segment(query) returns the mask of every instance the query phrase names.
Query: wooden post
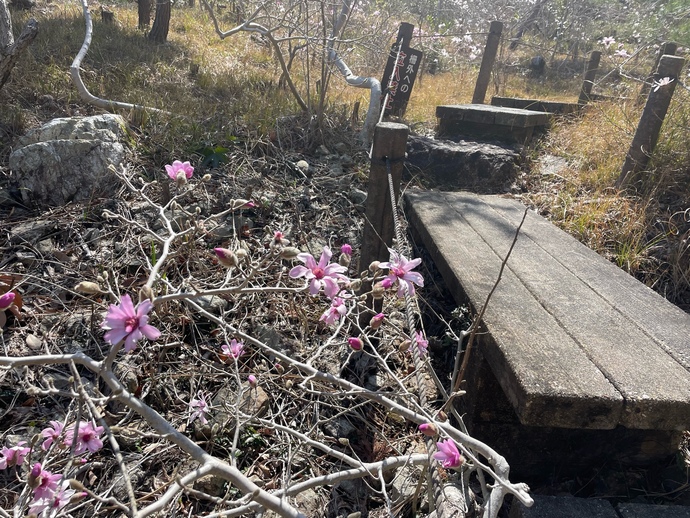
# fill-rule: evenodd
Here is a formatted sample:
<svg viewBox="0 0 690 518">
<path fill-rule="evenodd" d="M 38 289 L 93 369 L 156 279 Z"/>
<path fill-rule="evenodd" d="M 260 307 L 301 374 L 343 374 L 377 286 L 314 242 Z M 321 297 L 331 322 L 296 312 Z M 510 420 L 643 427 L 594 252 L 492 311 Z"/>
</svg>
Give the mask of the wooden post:
<svg viewBox="0 0 690 518">
<path fill-rule="evenodd" d="M 472 100 L 472 104 L 484 104 L 486 94 L 499 45 L 503 27 L 503 23 L 499 21 L 491 21 L 490 28 L 474 92 Z"/>
<path fill-rule="evenodd" d="M 385 122 L 376 124 L 374 135 L 369 178 L 367 187 L 368 193 L 366 204 L 365 222 L 358 273 L 365 272 L 373 261 L 387 261 L 389 257 L 388 249 L 391 245 L 395 232 L 393 217 L 393 209 L 389 188 L 388 169 L 390 165 L 396 202 L 398 200 L 404 159 L 409 128 L 404 124 Z M 370 291 L 371 286 L 363 286 L 362 292 Z"/>
<path fill-rule="evenodd" d="M 578 101 L 579 104 L 585 104 L 589 102 L 594 82 L 599 66 L 601 55 L 601 51 L 592 51 L 588 62 L 586 68 L 581 90 Z"/>
<path fill-rule="evenodd" d="M 650 73 L 643 83 L 639 93 L 638 101 L 641 103 L 646 100 L 651 89 L 651 85 L 654 79 L 654 75 L 658 68 L 662 55 L 675 55 L 678 46 L 677 43 L 671 42 L 666 42 L 662 44 L 657 53 L 654 65 Z"/>
<path fill-rule="evenodd" d="M 650 92 L 620 175 L 615 185 L 618 188 L 626 188 L 636 183 L 640 180 L 639 176 L 646 166 L 657 142 L 663 121 L 667 112 L 679 75 L 684 63 L 684 58 L 676 56 L 663 55 L 660 59 L 658 68 L 654 78 L 657 82 L 670 79 L 671 82 L 654 87 Z"/>
</svg>

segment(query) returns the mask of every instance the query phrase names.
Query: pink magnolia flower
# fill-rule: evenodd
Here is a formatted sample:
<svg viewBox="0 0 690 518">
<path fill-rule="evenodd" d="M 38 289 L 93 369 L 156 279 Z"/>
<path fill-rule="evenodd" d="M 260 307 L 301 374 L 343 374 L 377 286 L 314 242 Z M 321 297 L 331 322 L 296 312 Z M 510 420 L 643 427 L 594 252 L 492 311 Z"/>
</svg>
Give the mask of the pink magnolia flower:
<svg viewBox="0 0 690 518">
<path fill-rule="evenodd" d="M 380 263 L 380 268 L 389 268 L 389 275 L 384 278 L 382 283 L 389 279 L 391 283 L 398 281 L 398 287 L 397 294 L 400 298 L 404 297 L 405 291 L 411 295 L 415 294 L 414 284 L 423 287 L 424 283 L 423 276 L 417 272 L 411 272 L 412 269 L 421 263 L 421 258 L 409 260 L 402 255 L 389 248 L 390 256 L 390 261 Z"/>
<path fill-rule="evenodd" d="M 58 483 L 62 478 L 62 474 L 54 474 L 41 468 L 39 474 L 36 478 L 37 484 L 33 491 L 35 500 L 42 499 L 51 497 L 57 489 Z"/>
<path fill-rule="evenodd" d="M 206 396 L 203 392 L 199 392 L 198 397 L 191 400 L 189 404 L 190 412 L 191 412 L 190 419 L 190 423 L 198 418 L 202 424 L 207 424 L 208 420 L 206 416 L 208 415 L 209 411 L 209 406 L 207 401 Z"/>
<path fill-rule="evenodd" d="M 602 38 L 601 43 L 608 49 L 611 45 L 615 43 L 617 41 L 612 37 L 609 36 Z"/>
<path fill-rule="evenodd" d="M 419 331 L 415 331 L 415 338 L 410 345 L 409 352 L 413 352 L 413 348 L 415 343 L 419 353 L 420 357 L 424 357 L 426 355 L 428 346 L 428 341 L 424 337 L 423 333 Z"/>
<path fill-rule="evenodd" d="M 352 254 L 352 246 L 349 244 L 343 244 L 341 247 L 341 253 L 345 255 L 351 256 Z"/>
<path fill-rule="evenodd" d="M 178 160 L 175 160 L 172 165 L 165 165 L 165 169 L 169 177 L 173 180 L 177 180 L 179 172 L 183 172 L 187 180 L 192 177 L 194 170 L 189 161 L 182 162 Z"/>
<path fill-rule="evenodd" d="M 130 352 L 136 349 L 137 342 L 145 336 L 150 340 L 156 340 L 161 334 L 158 329 L 148 324 L 148 314 L 154 306 L 149 300 L 145 300 L 139 303 L 135 309 L 129 295 L 123 295 L 119 306 L 111 304 L 104 321 L 101 325 L 102 328 L 109 330 L 103 337 L 110 344 L 114 345 L 125 339 L 125 351 Z"/>
<path fill-rule="evenodd" d="M 324 312 L 320 318 L 320 320 L 325 322 L 326 324 L 331 325 L 335 324 L 337 322 L 347 313 L 347 309 L 342 298 L 336 297 L 332 301 L 331 307 Z"/>
<path fill-rule="evenodd" d="M 16 296 L 15 293 L 11 292 L 7 292 L 0 296 L 0 311 L 3 311 L 9 308 L 13 303 Z"/>
<path fill-rule="evenodd" d="M 103 443 L 100 437 L 105 429 L 101 426 L 95 426 L 90 422 L 79 422 L 75 447 L 74 454 L 79 455 L 87 451 L 94 453 L 103 447 Z M 71 445 L 74 441 L 74 432 L 76 425 L 69 428 L 66 433 L 65 443 Z"/>
<path fill-rule="evenodd" d="M 70 488 L 68 480 L 61 483 L 59 491 L 56 486 L 54 491 L 44 497 L 34 499 L 30 505 L 29 514 L 37 516 L 41 518 L 46 518 L 50 516 L 54 516 L 56 512 L 67 506 L 75 495 L 76 491 Z M 82 493 L 85 497 L 87 493 Z"/>
<path fill-rule="evenodd" d="M 300 261 L 304 262 L 306 266 L 297 265 L 289 271 L 289 276 L 292 278 L 304 277 L 310 281 L 309 291 L 311 295 L 316 295 L 322 287 L 326 296 L 331 299 L 339 292 L 340 288 L 337 283 L 349 281 L 343 272 L 347 271 L 346 267 L 336 264 L 328 264 L 333 254 L 328 246 L 324 246 L 318 265 L 313 256 L 307 253 L 301 253 L 296 256 Z"/>
<path fill-rule="evenodd" d="M 291 242 L 287 239 L 286 239 L 282 231 L 275 231 L 274 236 L 271 242 L 271 246 L 273 247 L 278 246 L 288 246 Z"/>
<path fill-rule="evenodd" d="M 658 80 L 659 81 L 654 81 L 652 85 L 654 92 L 657 92 L 661 87 L 666 86 L 670 84 L 674 81 L 674 79 L 670 77 L 665 77 Z"/>
<path fill-rule="evenodd" d="M 460 466 L 464 462 L 464 458 L 460 454 L 456 445 L 450 438 L 446 440 L 437 442 L 436 444 L 438 451 L 433 454 L 433 458 L 441 462 L 444 468 L 455 468 Z"/>
<path fill-rule="evenodd" d="M 236 359 L 243 355 L 245 346 L 243 342 L 232 339 L 229 345 L 224 343 L 221 347 L 222 352 L 228 357 L 231 357 Z"/>
<path fill-rule="evenodd" d="M 44 428 L 41 432 L 41 436 L 45 438 L 45 440 L 42 444 L 41 447 L 44 451 L 48 450 L 54 441 L 58 440 L 64 428 L 64 426 L 61 422 L 57 421 L 50 421 L 51 427 Z"/>
<path fill-rule="evenodd" d="M 17 445 L 9 448 L 4 446 L 0 451 L 0 469 L 5 469 L 9 467 L 22 465 L 26 457 L 30 451 L 30 447 L 24 447 L 27 441 L 19 441 Z"/>
</svg>

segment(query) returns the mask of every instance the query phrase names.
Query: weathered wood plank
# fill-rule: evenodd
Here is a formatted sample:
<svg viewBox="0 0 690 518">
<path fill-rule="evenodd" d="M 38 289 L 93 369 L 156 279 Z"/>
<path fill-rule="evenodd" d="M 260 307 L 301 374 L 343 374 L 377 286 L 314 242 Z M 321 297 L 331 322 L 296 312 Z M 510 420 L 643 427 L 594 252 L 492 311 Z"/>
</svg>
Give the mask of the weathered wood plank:
<svg viewBox="0 0 690 518">
<path fill-rule="evenodd" d="M 484 322 L 491 334 L 482 336 L 481 349 L 523 424 L 542 426 L 596 428 L 603 429 L 615 427 L 619 423 L 623 405 L 623 398 L 552 315 L 544 311 L 539 302 L 511 271 L 507 270 L 485 314 Z M 409 192 L 405 195 L 408 203 L 408 216 L 417 229 L 454 295 L 459 299 L 467 297 L 475 307 L 482 304 L 494 284 L 504 255 L 508 249 L 510 241 L 500 250 L 493 250 L 467 221 L 445 201 L 442 192 Z M 505 229 L 511 225 L 505 221 Z"/>
<path fill-rule="evenodd" d="M 642 429 L 673 429 L 685 427 L 690 419 L 690 373 L 630 318 L 618 310 L 617 301 L 628 298 L 628 291 L 620 288 L 611 300 L 604 299 L 596 290 L 604 275 L 599 274 L 586 283 L 568 267 L 570 257 L 578 255 L 572 244 L 565 249 L 554 245 L 557 236 L 564 233 L 554 226 L 540 226 L 537 240 L 551 243 L 551 250 L 547 251 L 532 238 L 532 226 L 540 219 L 538 215 L 532 214 L 523 227 L 524 233 L 518 241 L 508 266 L 550 315 L 555 317 L 580 346 L 590 359 L 622 394 L 625 400 L 621 424 L 627 427 Z M 489 244 L 493 248 L 501 247 L 512 239 L 517 220 L 508 220 L 493 208 L 494 203 L 504 205 L 508 202 L 516 205 L 515 214 L 525 209 L 517 202 L 493 196 L 481 197 L 463 193 L 454 193 L 446 197 L 448 201 Z M 612 266 L 606 273 L 605 278 L 629 277 L 624 273 L 597 255 L 589 258 L 601 266 Z"/>
<path fill-rule="evenodd" d="M 531 239 L 557 259 L 561 264 L 584 282 L 638 326 L 662 348 L 690 372 L 690 315 L 671 303 L 631 276 L 626 274 L 614 265 L 564 232 L 552 232 L 553 224 L 531 212 L 528 216 L 531 222 L 525 232 Z M 522 206 L 508 199 L 496 198 L 492 202 L 492 207 L 516 225 L 522 216 Z M 556 255 L 557 251 L 562 252 L 560 256 Z M 625 293 L 624 298 L 619 295 Z"/>
<path fill-rule="evenodd" d="M 581 104 L 556 101 L 552 101 L 533 99 L 515 98 L 509 97 L 493 96 L 491 100 L 491 105 L 510 108 L 516 108 L 562 115 L 579 112 L 582 107 Z"/>
<path fill-rule="evenodd" d="M 464 105 L 445 105 L 437 106 L 436 111 L 436 117 L 442 119 L 450 121 L 461 121 L 506 125 L 514 127 L 530 127 L 547 125 L 549 121 L 549 117 L 547 113 L 536 111 L 521 109 L 489 105 L 468 104 Z"/>
<path fill-rule="evenodd" d="M 576 347 L 598 373 L 616 388 L 625 400 L 619 423 L 630 428 L 653 429 L 678 429 L 690 423 L 690 373 L 687 369 L 690 352 L 690 317 L 589 249 L 535 214 L 530 212 L 508 266 L 509 274 L 505 278 L 511 292 L 492 301 L 495 313 L 484 321 L 495 339 L 495 352 L 489 345 L 487 357 L 504 389 L 512 383 L 497 370 L 509 369 L 518 377 L 533 370 L 553 384 L 552 375 L 557 372 L 566 377 L 581 377 L 581 372 L 554 371 L 542 362 L 551 356 L 558 361 L 563 351 Z M 417 228 L 424 224 L 425 245 L 439 248 L 439 260 L 447 262 L 445 267 L 438 266 L 446 279 L 455 277 L 473 304 L 477 305 L 483 302 L 486 279 L 481 280 L 481 290 L 474 286 L 479 278 L 476 269 L 486 270 L 485 274 L 494 279 L 500 259 L 506 253 L 524 209 L 518 202 L 498 197 L 481 197 L 466 193 L 435 193 L 410 193 L 409 199 Z M 504 327 L 518 326 L 527 319 L 531 321 L 539 311 L 554 320 L 539 340 L 549 341 L 548 332 L 554 332 L 551 344 L 541 345 L 543 356 L 535 358 L 527 354 L 510 355 L 515 345 L 503 338 Z M 521 326 L 526 336 L 520 338 L 529 346 L 530 326 Z M 563 341 L 560 336 L 564 332 L 571 341 Z"/>
</svg>

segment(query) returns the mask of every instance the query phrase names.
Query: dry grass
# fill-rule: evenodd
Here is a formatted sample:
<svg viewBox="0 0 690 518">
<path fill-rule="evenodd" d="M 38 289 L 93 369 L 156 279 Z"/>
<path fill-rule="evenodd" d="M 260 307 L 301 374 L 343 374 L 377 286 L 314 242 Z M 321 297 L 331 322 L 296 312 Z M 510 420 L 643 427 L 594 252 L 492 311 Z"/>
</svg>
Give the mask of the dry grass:
<svg viewBox="0 0 690 518">
<path fill-rule="evenodd" d="M 350 116 L 356 101 L 361 102 L 360 117 L 368 104 L 368 91 L 348 87 L 336 73 L 330 80 L 325 122 L 315 134 L 305 135 L 306 117 L 283 118 L 300 112 L 289 92 L 277 85 L 280 72 L 269 48 L 244 33 L 220 41 L 207 14 L 199 8 L 174 8 L 168 44 L 151 44 L 136 27 L 136 6 L 120 3 L 114 6 L 116 24 L 105 25 L 96 18 L 93 43 L 83 67 L 83 79 L 94 94 L 107 98 L 172 110 L 180 117 L 149 119 L 139 150 L 142 163 L 156 169 L 174 157 L 188 156 L 200 147 L 265 141 L 274 138 L 279 119 L 300 135 L 285 140 L 293 150 L 310 152 L 321 141 L 351 139 Z M 643 191 L 631 196 L 613 189 L 642 109 L 630 101 L 591 104 L 582 116 L 557 122 L 538 152 L 564 157 L 569 165 L 556 176 L 530 172 L 530 201 L 567 231 L 679 303 L 688 303 L 690 268 L 687 246 L 688 164 L 690 101 L 687 90 L 678 89 Z M 78 4 L 46 4 L 38 14 L 42 32 L 16 70 L 12 80 L 0 93 L 0 158 L 5 162 L 13 138 L 46 119 L 93 111 L 80 102 L 69 80 L 68 67 L 82 43 L 84 24 Z M 478 66 L 467 64 L 448 73 L 419 75 L 405 118 L 416 132 L 432 132 L 435 125 L 434 106 L 470 102 Z M 498 67 L 488 94 L 575 101 L 579 90 L 580 76 L 554 69 L 546 78 L 534 78 L 513 66 Z M 611 94 L 637 92 L 639 85 L 611 73 L 596 89 Z M 294 72 L 299 88 L 306 92 L 305 70 L 296 65 Z M 15 31 L 20 30 L 29 15 L 14 12 Z M 506 63 L 524 61 L 525 56 L 501 54 Z M 637 72 L 648 68 L 649 55 L 636 62 Z M 232 27 L 233 21 L 221 15 L 223 28 Z M 199 65 L 199 74 L 190 74 L 191 65 Z M 611 64 L 604 60 L 604 72 L 611 70 Z M 46 102 L 44 96 L 51 95 L 55 102 Z"/>
</svg>

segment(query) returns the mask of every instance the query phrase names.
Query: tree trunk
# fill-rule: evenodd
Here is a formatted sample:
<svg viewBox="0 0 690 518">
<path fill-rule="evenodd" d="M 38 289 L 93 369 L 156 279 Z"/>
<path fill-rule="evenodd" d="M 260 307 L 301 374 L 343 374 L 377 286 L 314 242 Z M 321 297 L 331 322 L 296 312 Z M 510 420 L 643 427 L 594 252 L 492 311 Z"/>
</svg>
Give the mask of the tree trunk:
<svg viewBox="0 0 690 518">
<path fill-rule="evenodd" d="M 171 0 L 157 0 L 157 7 L 154 22 L 148 37 L 152 41 L 161 43 L 166 41 L 169 29 L 171 13 Z"/>
<path fill-rule="evenodd" d="M 12 28 L 11 18 L 6 4 L 6 0 L 0 0 L 0 54 L 3 54 L 14 42 Z"/>
<path fill-rule="evenodd" d="M 35 38 L 38 33 L 38 24 L 35 19 L 31 19 L 27 23 L 22 32 L 13 45 L 0 51 L 0 90 L 9 79 L 10 74 L 20 55 Z M 0 0 L 0 9 L 5 1 Z"/>
<path fill-rule="evenodd" d="M 151 17 L 151 0 L 138 0 L 138 25 L 139 29 L 144 29 L 150 27 Z"/>
</svg>

